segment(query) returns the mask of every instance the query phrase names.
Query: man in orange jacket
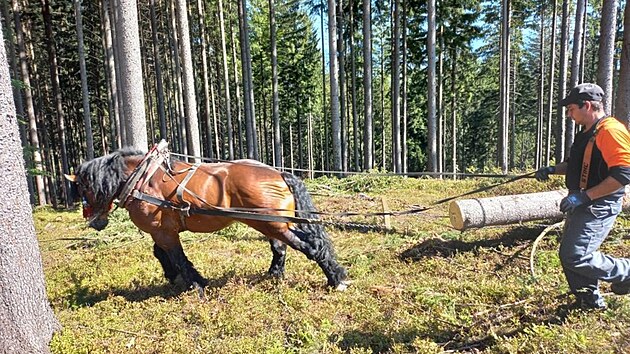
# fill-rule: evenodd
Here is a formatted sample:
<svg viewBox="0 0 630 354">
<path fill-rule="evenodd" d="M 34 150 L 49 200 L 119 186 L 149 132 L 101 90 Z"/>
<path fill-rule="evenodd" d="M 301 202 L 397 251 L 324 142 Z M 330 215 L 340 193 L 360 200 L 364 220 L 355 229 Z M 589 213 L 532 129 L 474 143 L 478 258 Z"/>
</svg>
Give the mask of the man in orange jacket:
<svg viewBox="0 0 630 354">
<path fill-rule="evenodd" d="M 625 190 L 624 186 L 630 182 L 630 134 L 624 125 L 613 117 L 606 116 L 602 102 L 605 93 L 598 85 L 586 83 L 574 87 L 560 103 L 577 125 L 582 125 L 584 129 L 575 136 L 568 160 L 554 166 L 543 167 L 537 171 L 536 178 L 540 181 L 548 179 L 550 174 L 564 174 L 569 194 L 561 201 L 560 208 L 566 215 L 565 225 L 559 252 L 561 263 L 571 291 L 575 295 L 577 308 L 586 309 L 605 309 L 606 305 L 599 291 L 599 280 L 612 282 L 611 288 L 614 293 L 621 295 L 630 293 L 630 258 L 617 258 L 604 254 L 598 250 L 601 244 L 607 236 L 621 210 L 622 200 Z"/>
</svg>

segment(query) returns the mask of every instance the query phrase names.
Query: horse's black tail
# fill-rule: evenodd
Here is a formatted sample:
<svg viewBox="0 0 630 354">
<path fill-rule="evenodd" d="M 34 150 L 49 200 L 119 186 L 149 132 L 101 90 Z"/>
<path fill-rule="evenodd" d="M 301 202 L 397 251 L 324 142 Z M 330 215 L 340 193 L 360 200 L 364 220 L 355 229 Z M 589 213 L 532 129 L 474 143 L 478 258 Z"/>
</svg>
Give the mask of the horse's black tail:
<svg viewBox="0 0 630 354">
<path fill-rule="evenodd" d="M 336 286 L 346 279 L 347 273 L 345 269 L 337 264 L 335 252 L 332 243 L 325 230 L 323 225 L 318 223 L 297 223 L 293 230 L 294 234 L 303 241 L 309 244 L 311 249 L 306 252 L 307 257 L 316 261 L 322 268 L 326 274 L 329 285 Z M 316 210 L 311 197 L 307 190 L 305 185 L 299 178 L 292 174 L 287 172 L 282 172 L 282 177 L 291 190 L 295 199 L 296 216 L 309 219 L 319 219 L 318 215 L 314 213 Z"/>
</svg>

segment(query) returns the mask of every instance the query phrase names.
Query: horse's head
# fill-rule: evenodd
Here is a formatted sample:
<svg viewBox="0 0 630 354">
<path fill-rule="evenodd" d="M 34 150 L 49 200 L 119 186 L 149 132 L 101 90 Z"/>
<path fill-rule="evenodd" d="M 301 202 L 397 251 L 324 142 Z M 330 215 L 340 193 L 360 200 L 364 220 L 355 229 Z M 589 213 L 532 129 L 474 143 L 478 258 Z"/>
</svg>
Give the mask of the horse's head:
<svg viewBox="0 0 630 354">
<path fill-rule="evenodd" d="M 121 150 L 108 155 L 85 162 L 78 167 L 74 175 L 65 175 L 66 179 L 76 184 L 77 190 L 83 206 L 83 215 L 89 222 L 89 226 L 99 231 L 103 229 L 107 226 L 109 213 L 112 209 L 113 203 L 126 179 L 127 168 L 125 160 L 127 156 L 142 154 L 141 152 L 128 150 Z"/>
</svg>

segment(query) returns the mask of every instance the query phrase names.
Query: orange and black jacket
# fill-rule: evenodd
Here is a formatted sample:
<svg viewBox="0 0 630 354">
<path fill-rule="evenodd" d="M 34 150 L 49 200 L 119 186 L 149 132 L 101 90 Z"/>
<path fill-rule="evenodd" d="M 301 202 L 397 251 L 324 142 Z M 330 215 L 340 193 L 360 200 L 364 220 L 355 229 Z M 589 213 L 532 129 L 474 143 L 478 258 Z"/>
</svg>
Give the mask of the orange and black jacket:
<svg viewBox="0 0 630 354">
<path fill-rule="evenodd" d="M 580 187 L 580 177 L 584 153 L 590 138 L 595 134 L 595 142 L 592 153 L 588 178 L 587 189 L 599 184 L 609 175 L 624 185 L 630 183 L 630 134 L 625 126 L 612 116 L 598 120 L 588 131 L 583 131 L 576 134 L 570 153 L 565 181 L 567 188 L 571 191 L 578 191 Z M 618 197 L 624 195 L 624 187 L 612 194 Z"/>
</svg>

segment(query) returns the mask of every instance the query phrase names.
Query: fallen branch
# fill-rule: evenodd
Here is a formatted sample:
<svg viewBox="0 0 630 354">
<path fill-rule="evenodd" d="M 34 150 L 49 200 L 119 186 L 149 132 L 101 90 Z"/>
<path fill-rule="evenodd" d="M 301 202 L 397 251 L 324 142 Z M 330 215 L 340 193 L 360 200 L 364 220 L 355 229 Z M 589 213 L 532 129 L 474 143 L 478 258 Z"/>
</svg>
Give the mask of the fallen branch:
<svg viewBox="0 0 630 354">
<path fill-rule="evenodd" d="M 543 239 L 546 234 L 557 227 L 564 225 L 564 221 L 562 221 L 557 223 L 550 225 L 544 229 L 541 233 L 535 240 L 532 245 L 532 250 L 530 256 L 530 270 L 533 277 L 536 278 L 536 276 L 534 266 L 534 257 L 537 247 L 538 243 Z"/>
</svg>

